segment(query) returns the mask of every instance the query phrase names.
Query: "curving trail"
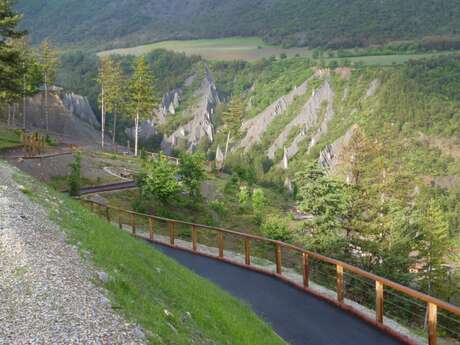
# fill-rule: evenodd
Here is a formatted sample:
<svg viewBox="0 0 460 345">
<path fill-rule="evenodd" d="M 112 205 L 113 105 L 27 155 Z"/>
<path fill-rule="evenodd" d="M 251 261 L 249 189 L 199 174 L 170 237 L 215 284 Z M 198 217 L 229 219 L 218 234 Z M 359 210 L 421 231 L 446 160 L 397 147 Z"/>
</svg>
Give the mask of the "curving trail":
<svg viewBox="0 0 460 345">
<path fill-rule="evenodd" d="M 173 258 L 199 275 L 213 282 L 231 294 L 249 304 L 255 312 L 267 321 L 279 335 L 292 345 L 397 345 L 402 343 L 365 322 L 327 302 L 321 300 L 275 278 L 216 260 L 160 245 L 154 245 L 158 250 Z"/>
</svg>

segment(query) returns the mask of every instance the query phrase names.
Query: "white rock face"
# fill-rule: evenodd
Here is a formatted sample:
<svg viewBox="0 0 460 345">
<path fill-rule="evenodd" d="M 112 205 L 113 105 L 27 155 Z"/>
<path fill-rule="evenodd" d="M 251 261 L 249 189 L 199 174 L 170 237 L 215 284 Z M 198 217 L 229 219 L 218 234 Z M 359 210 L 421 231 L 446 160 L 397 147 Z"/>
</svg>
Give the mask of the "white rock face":
<svg viewBox="0 0 460 345">
<path fill-rule="evenodd" d="M 200 142 L 204 139 L 211 143 L 214 141 L 214 132 L 213 117 L 216 107 L 220 102 L 220 100 L 214 80 L 208 68 L 206 68 L 205 78 L 203 80 L 200 89 L 196 91 L 194 97 L 199 98 L 199 103 L 189 110 L 192 114 L 192 120 L 185 125 L 180 127 L 170 136 L 164 139 L 162 143 L 162 149 L 167 153 L 171 153 L 172 149 L 176 146 L 180 139 L 184 139 L 187 143 L 187 147 L 189 151 L 194 151 Z"/>
<path fill-rule="evenodd" d="M 356 130 L 359 128 L 358 125 L 354 125 L 348 129 L 346 133 L 341 137 L 337 139 L 334 143 L 327 145 L 323 151 L 321 151 L 320 156 L 318 161 L 320 165 L 329 171 L 333 172 L 335 168 L 339 165 L 341 161 L 341 157 L 344 151 L 349 144 Z"/>
<path fill-rule="evenodd" d="M 374 79 L 370 84 L 368 89 L 366 93 L 366 97 L 370 97 L 374 96 L 378 89 L 379 89 L 380 85 L 380 81 L 378 79 Z"/>
<path fill-rule="evenodd" d="M 157 112 L 159 121 L 161 123 L 165 122 L 167 116 L 171 115 L 175 115 L 179 106 L 182 93 L 182 89 L 178 88 L 170 91 L 163 96 L 162 101 L 159 106 L 159 108 Z"/>
<path fill-rule="evenodd" d="M 290 158 L 298 152 L 300 143 L 306 139 L 309 131 L 313 128 L 318 125 L 318 118 L 322 103 L 326 101 L 328 103 L 328 107 L 325 118 L 321 124 L 320 128 L 314 136 L 312 142 L 310 143 L 310 147 L 314 146 L 319 139 L 327 130 L 327 126 L 333 117 L 334 115 L 333 107 L 334 93 L 328 81 L 326 81 L 321 87 L 320 89 L 313 91 L 312 97 L 309 100 L 304 106 L 297 117 L 290 122 L 280 134 L 268 151 L 268 156 L 271 160 L 275 158 L 276 151 L 284 146 L 288 139 L 291 129 L 303 127 L 303 129 L 300 134 L 296 136 L 294 140 L 286 150 L 287 157 Z"/>
<path fill-rule="evenodd" d="M 240 143 L 239 147 L 244 149 L 246 153 L 253 145 L 259 142 L 263 134 L 275 118 L 282 115 L 287 111 L 288 107 L 292 104 L 296 97 L 303 95 L 307 92 L 308 84 L 306 80 L 302 85 L 293 89 L 290 93 L 278 99 L 257 116 L 244 122 L 241 129 L 246 132 L 246 135 Z"/>
<path fill-rule="evenodd" d="M 72 93 L 65 93 L 62 97 L 62 101 L 65 107 L 72 113 L 83 121 L 89 124 L 95 128 L 98 128 L 100 125 L 91 107 L 87 98 L 83 96 Z"/>
</svg>

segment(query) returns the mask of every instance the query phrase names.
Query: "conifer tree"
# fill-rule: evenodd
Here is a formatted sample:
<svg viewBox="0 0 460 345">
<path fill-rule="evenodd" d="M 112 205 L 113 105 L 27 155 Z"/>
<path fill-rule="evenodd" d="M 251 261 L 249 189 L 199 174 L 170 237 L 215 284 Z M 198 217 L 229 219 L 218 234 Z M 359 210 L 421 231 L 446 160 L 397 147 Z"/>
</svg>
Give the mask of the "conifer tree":
<svg viewBox="0 0 460 345">
<path fill-rule="evenodd" d="M 40 49 L 40 63 L 43 75 L 44 94 L 45 102 L 44 106 L 45 118 L 45 123 L 46 131 L 49 131 L 49 111 L 48 107 L 49 85 L 53 84 L 55 80 L 56 76 L 56 70 L 58 63 L 58 58 L 57 51 L 52 47 L 51 43 L 47 40 L 42 42 Z"/>
<path fill-rule="evenodd" d="M 25 33 L 17 30 L 16 27 L 21 19 L 20 15 L 14 12 L 12 8 L 12 1 L 8 0 L 0 0 L 0 100 L 7 103 L 7 100 L 21 94 L 21 73 L 23 66 L 21 59 L 20 53 L 13 43 L 17 39 L 21 38 Z"/>
<path fill-rule="evenodd" d="M 139 126 L 140 120 L 146 119 L 151 115 L 156 104 L 155 91 L 155 82 L 148 65 L 144 57 L 141 57 L 136 60 L 134 73 L 129 83 L 129 100 L 128 105 L 131 116 L 134 120 L 135 142 L 134 156 L 138 156 L 138 148 Z"/>
<path fill-rule="evenodd" d="M 244 105 L 240 97 L 236 96 L 231 99 L 231 100 L 226 110 L 224 111 L 223 116 L 226 127 L 227 133 L 227 139 L 225 151 L 225 159 L 227 156 L 228 151 L 230 140 L 231 142 L 232 137 L 238 134 L 240 129 L 242 120 L 244 116 Z"/>
</svg>

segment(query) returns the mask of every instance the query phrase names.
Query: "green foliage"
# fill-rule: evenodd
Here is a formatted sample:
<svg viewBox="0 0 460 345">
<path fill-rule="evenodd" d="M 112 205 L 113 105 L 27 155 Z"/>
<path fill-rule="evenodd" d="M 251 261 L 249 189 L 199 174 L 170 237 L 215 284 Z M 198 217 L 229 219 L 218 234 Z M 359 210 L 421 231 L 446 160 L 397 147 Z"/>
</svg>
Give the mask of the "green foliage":
<svg viewBox="0 0 460 345">
<path fill-rule="evenodd" d="M 165 16 L 155 7 L 139 6 L 135 0 L 112 2 L 113 6 L 107 6 L 105 2 L 96 2 L 89 0 L 80 1 L 78 10 L 69 14 L 68 8 L 73 8 L 74 0 L 58 1 L 37 0 L 32 2 L 20 2 L 18 8 L 26 13 L 24 25 L 34 32 L 34 40 L 38 41 L 47 37 L 66 45 L 105 46 L 109 48 L 115 45 L 130 46 L 168 39 L 198 38 L 257 35 L 273 43 L 279 43 L 287 47 L 296 45 L 323 46 L 335 48 L 360 46 L 396 40 L 419 38 L 426 36 L 458 34 L 459 5 L 456 1 L 439 2 L 426 0 L 389 1 L 367 0 L 349 0 L 345 6 L 338 0 L 277 0 L 257 3 L 228 0 L 223 7 L 215 0 L 208 3 L 195 2 L 187 6 L 179 6 L 183 3 L 179 0 L 168 1 L 162 0 L 157 3 L 158 8 L 165 8 L 168 4 L 175 9 L 171 16 Z M 108 29 L 103 18 L 117 18 Z M 45 20 L 50 17 L 55 19 L 51 24 Z M 209 20 L 209 18 L 219 18 L 219 20 Z"/>
<path fill-rule="evenodd" d="M 22 37 L 24 33 L 17 30 L 16 28 L 21 18 L 12 8 L 12 2 L 8 0 L 1 0 L 0 3 L 0 101 L 7 101 L 21 93 L 22 87 L 22 76 L 24 72 L 24 65 L 25 61 L 21 55 L 21 51 L 15 46 L 14 41 Z"/>
<path fill-rule="evenodd" d="M 238 199 L 240 207 L 243 210 L 249 207 L 251 199 L 251 196 L 249 188 L 246 186 L 241 186 L 238 195 Z"/>
<path fill-rule="evenodd" d="M 350 193 L 346 184 L 326 175 L 325 171 L 318 166 L 317 163 L 308 163 L 304 169 L 296 174 L 295 183 L 298 190 L 297 194 L 299 209 L 308 214 L 313 215 L 313 221 L 307 222 L 307 226 L 311 228 L 312 236 L 303 236 L 299 239 L 306 242 L 313 249 L 323 253 L 338 256 L 344 248 L 343 244 L 345 240 L 343 235 L 341 226 L 343 221 L 349 216 L 350 208 Z"/>
<path fill-rule="evenodd" d="M 183 184 L 191 197 L 196 198 L 201 196 L 201 188 L 202 184 L 206 177 L 205 168 L 205 160 L 204 153 L 200 152 L 196 152 L 191 154 L 184 153 L 180 155 L 179 161 L 179 165 L 178 174 L 180 180 Z"/>
<path fill-rule="evenodd" d="M 71 163 L 70 168 L 70 173 L 68 178 L 69 194 L 72 196 L 78 196 L 80 192 L 81 184 L 81 155 L 80 151 L 76 151 L 74 154 L 74 161 Z"/>
<path fill-rule="evenodd" d="M 181 191 L 181 187 L 177 179 L 177 167 L 170 162 L 162 153 L 157 158 L 144 162 L 141 173 L 136 179 L 141 191 L 141 197 L 148 199 L 153 198 L 165 203 L 169 202 Z"/>
<path fill-rule="evenodd" d="M 289 228 L 288 223 L 282 215 L 272 215 L 267 218 L 262 224 L 260 228 L 261 232 L 264 236 L 274 240 L 277 240 L 285 242 L 289 242 L 292 238 L 292 233 Z"/>
<path fill-rule="evenodd" d="M 256 222 L 259 224 L 262 222 L 263 214 L 269 203 L 268 199 L 267 199 L 263 190 L 259 188 L 257 188 L 253 190 L 252 197 L 252 205 L 254 213 L 256 218 Z"/>
</svg>

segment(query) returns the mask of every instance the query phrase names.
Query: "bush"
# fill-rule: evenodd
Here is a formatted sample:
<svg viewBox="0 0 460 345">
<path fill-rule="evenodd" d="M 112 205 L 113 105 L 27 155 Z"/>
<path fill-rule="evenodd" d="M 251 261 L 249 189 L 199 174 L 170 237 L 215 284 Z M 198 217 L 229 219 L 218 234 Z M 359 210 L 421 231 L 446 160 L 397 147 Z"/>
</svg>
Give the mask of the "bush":
<svg viewBox="0 0 460 345">
<path fill-rule="evenodd" d="M 275 240 L 284 241 L 288 241 L 293 237 L 289 229 L 287 222 L 283 219 L 281 215 L 269 216 L 261 226 L 261 233 L 265 236 L 269 238 Z"/>
</svg>

